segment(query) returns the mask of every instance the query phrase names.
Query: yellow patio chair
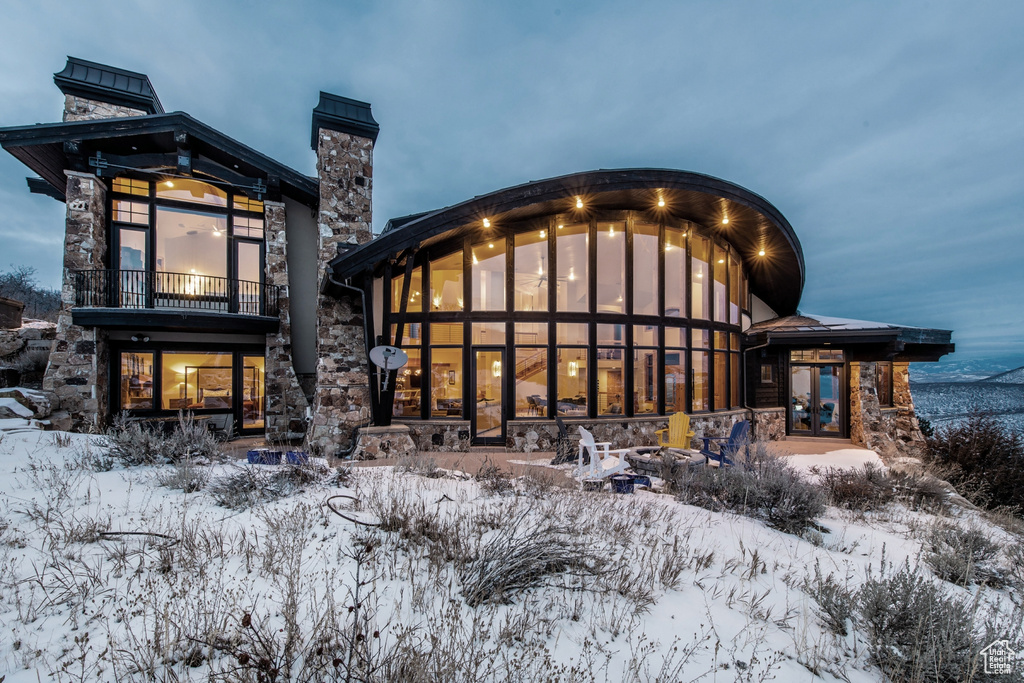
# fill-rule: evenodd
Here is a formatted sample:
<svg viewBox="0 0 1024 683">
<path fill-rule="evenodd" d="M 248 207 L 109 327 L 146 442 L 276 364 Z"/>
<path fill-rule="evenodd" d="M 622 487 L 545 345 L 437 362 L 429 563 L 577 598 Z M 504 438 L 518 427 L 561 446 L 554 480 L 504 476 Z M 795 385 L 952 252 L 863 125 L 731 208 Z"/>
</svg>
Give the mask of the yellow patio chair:
<svg viewBox="0 0 1024 683">
<path fill-rule="evenodd" d="M 666 429 L 656 430 L 659 446 L 689 450 L 691 447 L 691 441 L 695 434 L 690 428 L 690 417 L 687 413 L 678 412 L 669 417 L 669 427 Z"/>
</svg>

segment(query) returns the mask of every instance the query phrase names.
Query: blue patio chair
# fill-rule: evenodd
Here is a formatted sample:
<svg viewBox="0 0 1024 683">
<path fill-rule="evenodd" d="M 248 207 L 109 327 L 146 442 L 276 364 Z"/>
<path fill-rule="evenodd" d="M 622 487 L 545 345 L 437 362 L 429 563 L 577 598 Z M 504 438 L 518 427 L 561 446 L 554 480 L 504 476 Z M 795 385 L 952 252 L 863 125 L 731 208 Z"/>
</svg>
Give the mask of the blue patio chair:
<svg viewBox="0 0 1024 683">
<path fill-rule="evenodd" d="M 734 424 L 729 437 L 701 437 L 704 444 L 700 452 L 710 460 L 716 460 L 720 466 L 730 466 L 735 464 L 734 459 L 739 453 L 741 449 L 746 449 L 746 459 L 749 460 L 749 438 L 750 424 L 747 419 Z M 718 445 L 718 452 L 711 450 L 712 441 Z"/>
</svg>

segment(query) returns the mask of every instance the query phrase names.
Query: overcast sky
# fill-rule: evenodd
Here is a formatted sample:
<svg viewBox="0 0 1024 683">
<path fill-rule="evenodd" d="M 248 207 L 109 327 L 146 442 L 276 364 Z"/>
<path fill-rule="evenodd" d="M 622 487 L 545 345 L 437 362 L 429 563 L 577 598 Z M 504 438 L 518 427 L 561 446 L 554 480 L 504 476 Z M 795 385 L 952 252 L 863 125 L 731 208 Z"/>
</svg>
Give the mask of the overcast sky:
<svg viewBox="0 0 1024 683">
<path fill-rule="evenodd" d="M 308 175 L 315 174 L 315 156 L 309 147 L 311 111 L 321 90 L 371 102 L 381 128 L 374 159 L 374 228 L 379 232 L 388 218 L 440 207 L 522 182 L 596 168 L 665 167 L 705 173 L 735 182 L 767 198 L 789 219 L 803 245 L 808 274 L 800 311 L 954 330 L 958 360 L 989 358 L 1024 366 L 1024 2 L 997 2 L 572 2 L 128 2 L 54 3 L 0 0 L 0 127 L 60 120 L 63 98 L 51 79 L 70 55 L 148 74 L 167 111 L 181 110 Z M 23 264 L 35 267 L 44 285 L 59 286 L 64 205 L 26 190 L 27 168 L 4 152 L 0 157 L 0 269 Z"/>
</svg>

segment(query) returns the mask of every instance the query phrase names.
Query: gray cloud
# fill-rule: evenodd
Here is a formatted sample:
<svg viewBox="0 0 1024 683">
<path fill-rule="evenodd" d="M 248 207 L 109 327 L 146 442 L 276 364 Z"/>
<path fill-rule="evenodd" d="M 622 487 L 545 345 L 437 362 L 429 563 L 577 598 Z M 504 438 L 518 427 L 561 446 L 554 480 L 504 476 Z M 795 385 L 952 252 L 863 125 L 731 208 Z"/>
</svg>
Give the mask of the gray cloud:
<svg viewBox="0 0 1024 683">
<path fill-rule="evenodd" d="M 383 129 L 375 152 L 375 225 L 378 231 L 389 217 L 430 209 L 524 181 L 593 168 L 660 166 L 698 171 L 732 180 L 768 198 L 790 219 L 804 245 L 808 274 L 803 311 L 954 329 L 959 356 L 1014 356 L 1024 363 L 1024 307 L 1018 294 L 1024 281 L 1021 215 L 1024 205 L 1024 40 L 1024 5 L 980 2 L 967 11 L 953 3 L 655 2 L 475 3 L 465 2 L 319 3 L 92 3 L 79 9 L 54 3 L 14 4 L 6 10 L 6 38 L 0 46 L 0 123 L 12 125 L 57 119 L 62 103 L 50 77 L 70 54 L 148 73 L 168 110 L 180 109 L 308 174 L 316 162 L 308 146 L 310 112 L 320 89 L 370 101 Z M 59 274 L 59 206 L 48 198 L 26 196 L 23 168 L 9 156 L 0 161 L 0 236 L 10 257 L 34 266 L 54 285 Z"/>
</svg>

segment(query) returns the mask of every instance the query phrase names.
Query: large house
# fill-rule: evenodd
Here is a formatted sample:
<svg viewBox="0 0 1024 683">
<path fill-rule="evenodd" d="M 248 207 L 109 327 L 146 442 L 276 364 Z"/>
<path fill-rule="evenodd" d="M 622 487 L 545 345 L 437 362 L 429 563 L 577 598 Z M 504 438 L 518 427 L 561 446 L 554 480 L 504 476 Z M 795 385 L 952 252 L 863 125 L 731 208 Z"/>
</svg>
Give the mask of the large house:
<svg viewBox="0 0 1024 683">
<path fill-rule="evenodd" d="M 581 172 L 504 189 L 442 209 L 390 220 L 380 236 L 371 234 L 372 156 L 379 129 L 368 104 L 324 93 L 312 113 L 311 145 L 317 154 L 317 177 L 305 176 L 181 112 L 166 113 L 147 76 L 71 57 L 54 81 L 66 97 L 63 121 L 0 129 L 1 145 L 33 171 L 28 188 L 66 204 L 63 304 L 44 388 L 55 392 L 82 430 L 103 423 L 118 411 L 159 418 L 185 410 L 233 423 L 237 432 L 300 440 L 323 453 L 347 450 L 357 426 L 371 422 L 427 450 L 460 450 L 479 443 L 502 443 L 515 450 L 551 449 L 558 415 L 622 445 L 649 442 L 674 412 L 689 412 L 698 433 L 723 433 L 737 420 L 750 419 L 756 439 L 799 435 L 837 437 L 889 451 L 913 449 L 921 440 L 908 385 L 908 362 L 936 360 L 953 349 L 948 331 L 799 314 L 805 272 L 802 248 L 790 223 L 768 200 L 727 181 L 687 171 L 644 169 Z M 370 348 L 384 344 L 402 347 L 409 359 L 387 382 L 367 359 Z"/>
</svg>

